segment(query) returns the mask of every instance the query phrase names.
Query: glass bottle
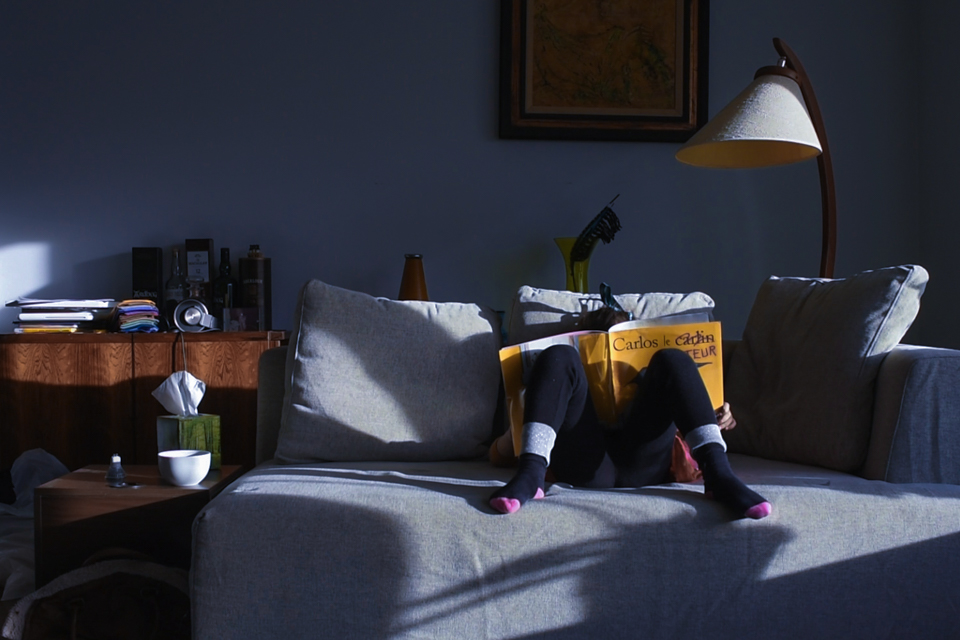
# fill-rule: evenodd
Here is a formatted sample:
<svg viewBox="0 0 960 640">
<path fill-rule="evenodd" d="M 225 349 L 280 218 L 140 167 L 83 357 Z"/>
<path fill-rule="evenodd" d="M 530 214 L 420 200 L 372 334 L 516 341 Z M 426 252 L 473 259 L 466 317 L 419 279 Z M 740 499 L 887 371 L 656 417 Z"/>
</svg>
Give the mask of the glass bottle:
<svg viewBox="0 0 960 640">
<path fill-rule="evenodd" d="M 111 458 L 111 463 L 106 474 L 106 481 L 109 486 L 118 488 L 124 486 L 126 474 L 121 465 L 121 458 L 119 454 L 113 454 Z"/>
<path fill-rule="evenodd" d="M 188 298 L 194 300 L 206 303 L 203 294 L 203 280 L 198 277 L 191 277 L 187 279 L 188 291 Z"/>
<path fill-rule="evenodd" d="M 221 248 L 221 256 L 219 268 L 219 276 L 214 280 L 213 287 L 212 314 L 226 329 L 228 323 L 224 321 L 223 310 L 233 308 L 236 304 L 235 296 L 238 288 L 237 281 L 231 276 L 230 253 L 228 248 Z"/>
<path fill-rule="evenodd" d="M 405 260 L 401 280 L 400 290 L 397 299 L 402 301 L 411 300 L 428 301 L 429 297 L 425 280 L 422 258 L 422 254 L 405 254 Z"/>
<path fill-rule="evenodd" d="M 167 319 L 172 322 L 173 314 L 176 306 L 188 296 L 188 284 L 184 276 L 180 260 L 180 250 L 175 248 L 172 252 L 171 276 L 167 281 L 165 285 L 164 296 L 164 314 Z"/>
</svg>

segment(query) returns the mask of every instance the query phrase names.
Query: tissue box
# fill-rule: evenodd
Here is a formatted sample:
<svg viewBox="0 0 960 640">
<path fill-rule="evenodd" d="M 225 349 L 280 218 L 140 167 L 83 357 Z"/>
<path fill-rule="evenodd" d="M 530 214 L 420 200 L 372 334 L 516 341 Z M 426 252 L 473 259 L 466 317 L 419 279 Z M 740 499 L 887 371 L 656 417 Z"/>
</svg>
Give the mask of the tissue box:
<svg viewBox="0 0 960 640">
<path fill-rule="evenodd" d="M 157 434 L 158 452 L 180 449 L 203 450 L 211 452 L 211 469 L 220 469 L 221 463 L 220 416 L 211 414 L 200 414 L 196 416 L 158 416 L 157 421 Z"/>
</svg>

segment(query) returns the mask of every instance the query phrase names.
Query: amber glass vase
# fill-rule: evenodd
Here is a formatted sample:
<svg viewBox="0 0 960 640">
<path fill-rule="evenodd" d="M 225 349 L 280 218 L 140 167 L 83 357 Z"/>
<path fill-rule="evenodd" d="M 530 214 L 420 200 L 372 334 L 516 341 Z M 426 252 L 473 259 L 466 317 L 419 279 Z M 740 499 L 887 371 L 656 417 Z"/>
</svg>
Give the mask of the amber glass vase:
<svg viewBox="0 0 960 640">
<path fill-rule="evenodd" d="M 422 255 L 418 254 L 405 254 L 405 260 L 398 300 L 410 300 L 429 301 L 422 260 Z"/>
</svg>

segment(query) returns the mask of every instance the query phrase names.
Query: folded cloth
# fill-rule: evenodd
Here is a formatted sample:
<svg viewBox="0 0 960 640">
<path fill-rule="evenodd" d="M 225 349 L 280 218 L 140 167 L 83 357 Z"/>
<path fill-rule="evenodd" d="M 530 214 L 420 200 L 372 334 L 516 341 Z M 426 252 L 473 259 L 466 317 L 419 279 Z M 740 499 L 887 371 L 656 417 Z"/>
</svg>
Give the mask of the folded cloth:
<svg viewBox="0 0 960 640">
<path fill-rule="evenodd" d="M 158 317 L 158 314 L 154 313 L 142 312 L 138 312 L 136 313 L 126 314 L 122 314 L 120 317 L 121 321 L 126 322 L 130 322 L 143 319 L 153 319 Z"/>
<path fill-rule="evenodd" d="M 133 332 L 157 332 L 159 328 L 157 321 L 141 320 L 140 320 L 129 323 L 121 323 L 119 330 L 126 333 Z"/>
<path fill-rule="evenodd" d="M 117 319 L 119 332 L 155 332 L 159 330 L 159 310 L 154 301 L 139 299 L 122 300 L 117 306 Z"/>
<path fill-rule="evenodd" d="M 131 306 L 135 306 L 139 305 L 156 307 L 156 303 L 152 300 L 148 299 L 125 299 L 118 303 L 116 307 L 121 308 Z"/>
<path fill-rule="evenodd" d="M 156 306 L 152 307 L 144 306 L 133 306 L 118 310 L 121 315 L 128 315 L 140 313 L 157 315 L 158 311 Z"/>
<path fill-rule="evenodd" d="M 121 301 L 117 306 L 118 312 L 122 314 L 140 312 L 149 312 L 158 313 L 158 306 L 152 300 L 144 299 L 131 299 Z"/>
</svg>

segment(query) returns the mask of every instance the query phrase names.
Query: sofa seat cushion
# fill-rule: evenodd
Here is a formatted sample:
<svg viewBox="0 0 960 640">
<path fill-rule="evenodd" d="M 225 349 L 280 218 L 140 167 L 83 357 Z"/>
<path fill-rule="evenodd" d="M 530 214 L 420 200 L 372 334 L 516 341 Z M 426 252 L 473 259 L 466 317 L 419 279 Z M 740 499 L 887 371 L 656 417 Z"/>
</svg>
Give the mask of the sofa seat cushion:
<svg viewBox="0 0 960 640">
<path fill-rule="evenodd" d="M 738 428 L 730 432 L 727 438 L 732 450 L 752 455 L 819 466 L 854 473 L 859 472 L 865 462 L 871 434 L 875 383 L 882 359 L 899 342 L 915 318 L 929 274 L 920 266 L 907 265 L 864 272 L 845 279 L 769 278 L 759 289 L 744 330 L 742 342 L 730 357 L 726 378 L 726 396 L 737 418 Z"/>
<path fill-rule="evenodd" d="M 592 294 L 536 288 L 524 285 L 520 288 L 514 298 L 510 314 L 508 340 L 510 344 L 517 344 L 578 329 L 578 322 L 583 315 L 602 306 L 601 296 L 597 293 Z M 700 311 L 711 312 L 715 304 L 710 296 L 701 292 L 673 293 L 616 294 L 615 298 L 625 310 L 634 314 L 635 319 L 649 319 L 682 313 L 691 313 Z"/>
<path fill-rule="evenodd" d="M 494 428 L 500 377 L 499 363 L 500 327 L 497 313 L 474 304 L 394 301 L 340 288 L 315 280 L 304 285 L 297 306 L 285 372 L 285 392 L 275 458 L 283 462 L 374 460 L 443 460 L 481 456 Z"/>
<path fill-rule="evenodd" d="M 737 473 L 772 502 L 775 512 L 762 521 L 736 520 L 722 507 L 702 494 L 702 486 L 673 484 L 637 489 L 586 490 L 553 483 L 545 497 L 508 516 L 494 514 L 486 504 L 491 491 L 510 477 L 510 470 L 496 469 L 483 462 L 268 464 L 258 466 L 208 504 L 195 521 L 192 596 L 196 637 L 308 638 L 320 629 L 337 638 L 541 638 L 822 637 L 826 627 L 837 637 L 938 637 L 936 629 L 955 628 L 955 598 L 960 589 L 960 487 L 949 485 L 892 485 L 831 471 L 734 455 L 730 458 Z"/>
</svg>

